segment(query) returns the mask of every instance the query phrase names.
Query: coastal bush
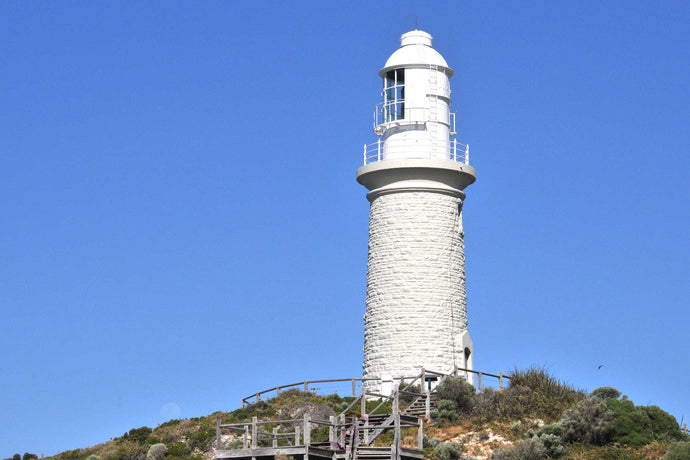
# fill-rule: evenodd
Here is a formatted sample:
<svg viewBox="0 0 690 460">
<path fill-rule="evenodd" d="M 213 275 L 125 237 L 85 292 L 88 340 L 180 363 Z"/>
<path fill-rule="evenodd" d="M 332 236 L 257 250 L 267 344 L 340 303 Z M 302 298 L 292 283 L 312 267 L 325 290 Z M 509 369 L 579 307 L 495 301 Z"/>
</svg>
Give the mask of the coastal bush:
<svg viewBox="0 0 690 460">
<path fill-rule="evenodd" d="M 167 454 L 168 457 L 185 457 L 189 455 L 191 451 L 187 445 L 183 442 L 175 442 L 168 445 L 168 449 Z"/>
<path fill-rule="evenodd" d="M 502 415 L 516 419 L 529 418 L 539 418 L 547 421 L 556 420 L 568 409 L 572 407 L 578 402 L 586 397 L 584 392 L 562 382 L 550 375 L 544 367 L 532 367 L 526 370 L 514 370 L 510 375 L 510 386 L 504 390 L 502 400 L 498 406 Z"/>
<path fill-rule="evenodd" d="M 615 425 L 612 437 L 612 441 L 631 446 L 642 446 L 655 441 L 665 442 L 680 441 L 682 437 L 682 432 L 675 418 L 657 406 L 636 406 L 632 401 L 625 399 L 614 399 L 610 398 L 605 400 L 605 404 L 614 414 Z"/>
<path fill-rule="evenodd" d="M 439 400 L 448 400 L 455 403 L 455 410 L 461 414 L 470 414 L 474 404 L 474 399 L 476 392 L 475 388 L 464 379 L 455 377 L 447 377 L 436 389 Z"/>
<path fill-rule="evenodd" d="M 518 441 L 518 444 L 512 447 L 502 448 L 494 450 L 491 456 L 491 460 L 542 460 L 547 458 L 547 452 L 545 447 L 540 441 L 531 439 Z"/>
<path fill-rule="evenodd" d="M 447 443 L 441 443 L 437 445 L 434 449 L 434 456 L 439 460 L 450 460 L 457 459 L 461 458 L 462 452 L 462 447 L 459 443 L 455 442 L 449 442 Z"/>
<path fill-rule="evenodd" d="M 167 452 L 167 448 L 165 444 L 157 443 L 150 446 L 146 455 L 146 460 L 160 460 L 165 457 Z"/>
<path fill-rule="evenodd" d="M 591 397 L 604 400 L 610 398 L 617 399 L 621 396 L 621 392 L 615 388 L 611 387 L 600 387 L 592 391 Z"/>
<path fill-rule="evenodd" d="M 567 410 L 559 423 L 562 434 L 564 439 L 569 442 L 579 442 L 596 445 L 602 445 L 609 441 L 614 430 L 614 413 L 608 409 L 606 404 L 596 399 L 589 398 L 579 402 L 574 408 Z"/>
<path fill-rule="evenodd" d="M 670 449 L 668 451 L 662 458 L 662 460 L 685 460 L 690 459 L 690 441 L 680 441 L 671 445 Z"/>
</svg>

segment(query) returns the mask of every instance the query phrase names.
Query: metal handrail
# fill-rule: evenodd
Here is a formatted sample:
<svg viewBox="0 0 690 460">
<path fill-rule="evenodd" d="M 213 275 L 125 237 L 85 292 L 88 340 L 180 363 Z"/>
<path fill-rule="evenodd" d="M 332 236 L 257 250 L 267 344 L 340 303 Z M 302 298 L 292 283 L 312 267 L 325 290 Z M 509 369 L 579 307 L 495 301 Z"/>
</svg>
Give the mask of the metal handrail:
<svg viewBox="0 0 690 460">
<path fill-rule="evenodd" d="M 430 121 L 427 117 L 430 110 L 428 106 L 407 106 L 404 99 L 398 99 L 396 100 L 390 100 L 377 103 L 374 107 L 373 114 L 373 128 L 375 129 L 380 126 L 392 123 L 401 123 L 408 122 L 416 124 L 423 124 Z M 456 112 L 448 112 L 448 120 L 435 120 L 438 122 L 447 125 L 452 133 L 456 132 Z M 418 113 L 422 111 L 421 119 L 412 120 L 411 116 L 414 111 Z M 396 110 L 398 106 L 403 107 L 402 117 L 398 117 L 398 111 Z M 394 116 L 385 116 L 389 114 Z"/>
<path fill-rule="evenodd" d="M 409 148 L 401 146 L 396 148 L 388 147 L 384 150 L 384 142 L 380 139 L 376 142 L 364 145 L 363 152 L 363 164 L 366 165 L 374 162 L 387 160 L 384 156 L 393 156 L 397 159 L 428 159 L 439 158 L 438 153 L 434 152 L 429 148 L 424 151 L 410 151 Z M 469 165 L 469 145 L 458 142 L 454 138 L 449 144 L 449 157 L 445 159 Z"/>
</svg>

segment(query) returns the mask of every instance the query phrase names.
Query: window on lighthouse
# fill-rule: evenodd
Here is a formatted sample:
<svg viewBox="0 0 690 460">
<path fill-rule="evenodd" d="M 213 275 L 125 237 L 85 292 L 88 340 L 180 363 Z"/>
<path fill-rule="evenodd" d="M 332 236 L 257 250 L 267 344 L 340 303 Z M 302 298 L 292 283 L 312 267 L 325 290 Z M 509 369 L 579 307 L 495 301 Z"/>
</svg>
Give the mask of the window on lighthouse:
<svg viewBox="0 0 690 460">
<path fill-rule="evenodd" d="M 390 122 L 403 119 L 405 114 L 404 99 L 404 69 L 396 69 L 387 72 L 384 78 L 383 105 L 383 112 L 384 122 Z"/>
</svg>

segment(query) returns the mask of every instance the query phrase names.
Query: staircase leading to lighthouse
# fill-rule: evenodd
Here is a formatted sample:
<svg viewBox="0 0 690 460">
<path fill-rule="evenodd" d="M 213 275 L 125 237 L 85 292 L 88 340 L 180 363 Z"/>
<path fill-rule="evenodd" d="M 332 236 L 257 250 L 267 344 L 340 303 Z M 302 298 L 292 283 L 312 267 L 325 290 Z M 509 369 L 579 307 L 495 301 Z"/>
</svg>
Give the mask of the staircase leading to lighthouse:
<svg viewBox="0 0 690 460">
<path fill-rule="evenodd" d="M 456 369 L 450 374 L 422 370 L 417 377 L 400 378 L 400 384 L 394 386 L 391 395 L 367 393 L 365 389 L 341 413 L 325 421 L 307 416 L 298 420 L 286 420 L 260 421 L 255 417 L 249 422 L 237 424 L 222 424 L 218 421 L 217 432 L 216 459 L 230 458 L 241 460 L 265 460 L 283 455 L 292 456 L 299 460 L 307 460 L 311 457 L 335 460 L 423 460 L 423 426 L 431 410 L 436 407 L 437 396 L 435 388 L 451 375 L 460 376 L 469 369 Z M 243 445 L 242 449 L 224 449 L 222 430 L 229 430 L 242 433 Z M 402 434 L 405 429 L 417 431 L 415 446 L 402 446 Z M 312 431 L 319 427 L 328 427 L 328 441 L 318 442 L 312 439 Z M 388 430 L 394 433 L 392 445 L 382 446 L 379 437 Z M 376 407 L 370 408 L 373 401 L 379 402 Z"/>
</svg>

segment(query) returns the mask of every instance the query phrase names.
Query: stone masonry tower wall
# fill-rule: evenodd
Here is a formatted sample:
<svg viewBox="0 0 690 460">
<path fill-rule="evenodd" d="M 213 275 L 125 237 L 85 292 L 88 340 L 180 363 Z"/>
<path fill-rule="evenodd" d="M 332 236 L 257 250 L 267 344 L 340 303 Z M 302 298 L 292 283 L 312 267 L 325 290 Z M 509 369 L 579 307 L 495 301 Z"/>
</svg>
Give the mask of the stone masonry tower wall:
<svg viewBox="0 0 690 460">
<path fill-rule="evenodd" d="M 379 73 L 383 80 L 382 102 L 375 109 L 374 133 L 379 136 L 378 142 L 364 146 L 364 165 L 357 170 L 357 180 L 369 190 L 370 218 L 363 373 L 366 380 L 365 388 L 368 393 L 386 391 L 380 380 L 418 375 L 421 369 L 449 373 L 455 368 L 473 369 L 473 346 L 468 331 L 462 210 L 466 187 L 475 181 L 476 171 L 469 164 L 469 147 L 455 141 L 455 116 L 450 111 L 450 78 L 453 72 L 441 55 L 431 47 L 431 35 L 416 29 L 401 36 L 401 48 L 393 53 Z"/>
<path fill-rule="evenodd" d="M 458 340 L 467 327 L 463 240 L 460 199 L 449 194 L 429 192 L 407 192 L 381 195 L 372 201 L 370 215 L 368 277 L 365 323 L 365 351 L 364 374 L 376 376 L 386 375 L 409 376 L 419 373 L 420 367 L 441 371 L 451 371 L 454 365 L 464 367 L 464 349 Z"/>
</svg>

